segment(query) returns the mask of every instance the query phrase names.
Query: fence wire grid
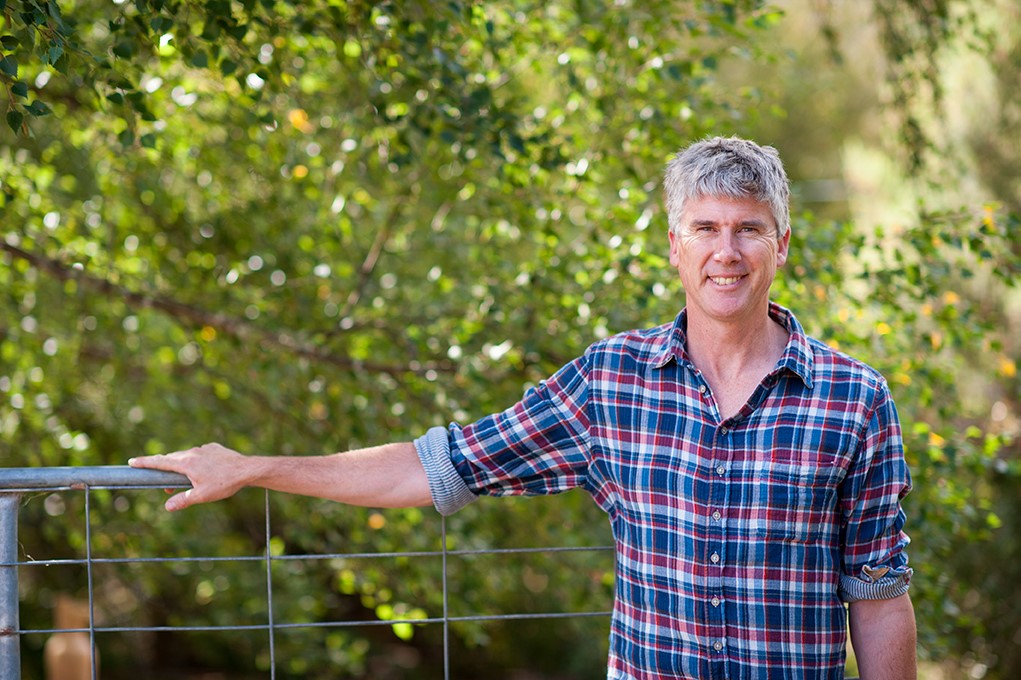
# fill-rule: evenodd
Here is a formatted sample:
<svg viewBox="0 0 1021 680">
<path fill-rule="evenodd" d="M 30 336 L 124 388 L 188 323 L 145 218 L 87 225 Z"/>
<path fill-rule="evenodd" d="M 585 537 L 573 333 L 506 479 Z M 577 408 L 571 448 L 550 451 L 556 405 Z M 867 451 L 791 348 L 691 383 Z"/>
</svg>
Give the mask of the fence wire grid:
<svg viewBox="0 0 1021 680">
<path fill-rule="evenodd" d="M 21 654 L 23 637 L 69 633 L 87 633 L 89 638 L 91 678 L 98 680 L 97 634 L 117 634 L 159 632 L 264 631 L 269 658 L 269 678 L 276 679 L 278 670 L 276 632 L 293 629 L 442 624 L 443 678 L 450 680 L 450 624 L 455 622 L 610 617 L 610 610 L 530 613 L 451 615 L 448 582 L 448 558 L 484 555 L 502 556 L 533 553 L 614 552 L 610 545 L 572 547 L 567 546 L 485 549 L 448 549 L 446 518 L 440 520 L 440 549 L 429 551 L 358 552 L 319 554 L 271 554 L 272 529 L 269 491 L 265 491 L 263 503 L 265 551 L 263 555 L 105 558 L 93 556 L 91 491 L 103 490 L 185 489 L 190 486 L 186 477 L 173 473 L 120 466 L 96 466 L 92 467 L 0 468 L 0 679 L 21 680 Z M 265 564 L 265 587 L 266 621 L 257 624 L 145 626 L 102 626 L 97 623 L 97 599 L 94 567 L 101 565 L 189 563 L 221 563 L 225 562 L 251 562 Z M 274 614 L 273 563 L 297 560 L 371 559 L 378 558 L 441 559 L 442 615 L 423 618 L 406 617 L 290 622 L 277 620 Z M 24 495 L 68 491 L 84 493 L 85 557 L 69 559 L 20 559 L 18 532 L 19 512 Z M 19 575 L 21 569 L 53 566 L 77 566 L 85 568 L 88 597 L 88 626 L 77 628 L 20 628 Z"/>
</svg>

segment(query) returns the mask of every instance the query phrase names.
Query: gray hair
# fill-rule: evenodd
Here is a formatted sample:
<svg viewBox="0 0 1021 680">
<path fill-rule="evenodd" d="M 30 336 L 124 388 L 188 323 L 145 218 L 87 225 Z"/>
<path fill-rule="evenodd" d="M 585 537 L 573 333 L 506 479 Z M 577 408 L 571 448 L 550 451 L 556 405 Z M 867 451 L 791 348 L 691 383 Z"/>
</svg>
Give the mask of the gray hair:
<svg viewBox="0 0 1021 680">
<path fill-rule="evenodd" d="M 735 137 L 715 137 L 692 144 L 679 152 L 667 165 L 664 178 L 665 204 L 670 231 L 676 233 L 680 226 L 685 204 L 688 200 L 707 197 L 751 198 L 768 206 L 776 224 L 778 238 L 782 238 L 790 228 L 789 203 L 790 194 L 789 183 L 777 150 L 770 146 L 761 146 L 751 141 Z"/>
</svg>

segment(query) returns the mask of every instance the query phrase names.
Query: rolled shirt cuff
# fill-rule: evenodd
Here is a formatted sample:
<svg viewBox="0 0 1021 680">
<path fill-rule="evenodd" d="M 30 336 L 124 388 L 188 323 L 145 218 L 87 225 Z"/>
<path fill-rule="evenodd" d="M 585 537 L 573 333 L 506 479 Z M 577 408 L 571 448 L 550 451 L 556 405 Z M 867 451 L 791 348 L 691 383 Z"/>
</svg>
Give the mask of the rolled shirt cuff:
<svg viewBox="0 0 1021 680">
<path fill-rule="evenodd" d="M 451 460 L 448 432 L 445 427 L 438 426 L 429 429 L 425 434 L 414 441 L 417 453 L 426 473 L 434 506 L 441 515 L 450 515 L 476 500 L 477 496 L 471 491 L 457 471 Z"/>
<path fill-rule="evenodd" d="M 863 600 L 873 600 L 892 599 L 904 594 L 909 590 L 910 580 L 913 570 L 907 567 L 901 567 L 896 569 L 884 570 L 884 575 L 880 578 L 872 578 L 864 568 L 862 575 L 858 577 L 841 574 L 840 579 L 840 598 L 847 603 Z"/>
</svg>

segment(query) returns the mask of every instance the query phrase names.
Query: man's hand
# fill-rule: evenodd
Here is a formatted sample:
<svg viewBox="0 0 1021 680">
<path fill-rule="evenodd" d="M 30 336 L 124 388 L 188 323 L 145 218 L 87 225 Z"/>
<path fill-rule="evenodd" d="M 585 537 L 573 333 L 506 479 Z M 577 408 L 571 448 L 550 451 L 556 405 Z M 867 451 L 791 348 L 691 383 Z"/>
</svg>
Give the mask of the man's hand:
<svg viewBox="0 0 1021 680">
<path fill-rule="evenodd" d="M 163 470 L 187 475 L 193 488 L 173 495 L 166 501 L 165 506 L 168 511 L 180 510 L 198 503 L 222 500 L 233 495 L 247 484 L 246 472 L 251 459 L 233 450 L 216 443 L 212 443 L 168 454 L 133 458 L 128 461 L 131 467 Z"/>
</svg>

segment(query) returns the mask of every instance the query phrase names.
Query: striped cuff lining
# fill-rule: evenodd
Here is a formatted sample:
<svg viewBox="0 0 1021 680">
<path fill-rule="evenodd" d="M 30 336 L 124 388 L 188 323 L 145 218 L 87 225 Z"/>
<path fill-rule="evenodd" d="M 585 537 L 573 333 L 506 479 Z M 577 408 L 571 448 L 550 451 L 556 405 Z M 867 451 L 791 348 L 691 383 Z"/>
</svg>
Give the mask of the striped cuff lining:
<svg viewBox="0 0 1021 680">
<path fill-rule="evenodd" d="M 840 598 L 846 602 L 853 602 L 861 600 L 874 600 L 891 599 L 904 594 L 909 591 L 910 578 L 913 573 L 912 569 L 904 567 L 895 571 L 892 571 L 879 580 L 869 582 L 859 578 L 844 575 L 840 575 Z"/>
<path fill-rule="evenodd" d="M 437 426 L 430 429 L 421 437 L 414 441 L 417 453 L 426 473 L 434 506 L 440 514 L 447 516 L 475 501 L 477 497 L 464 482 L 451 461 L 448 434 L 446 427 Z"/>
</svg>

